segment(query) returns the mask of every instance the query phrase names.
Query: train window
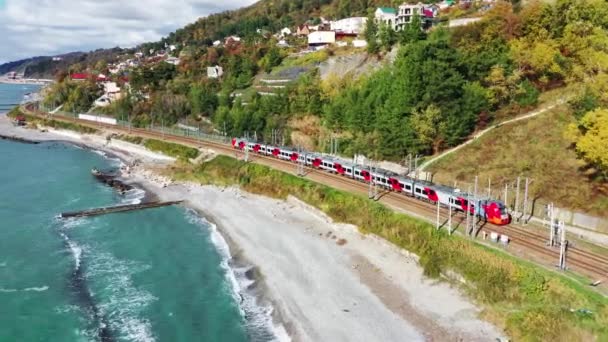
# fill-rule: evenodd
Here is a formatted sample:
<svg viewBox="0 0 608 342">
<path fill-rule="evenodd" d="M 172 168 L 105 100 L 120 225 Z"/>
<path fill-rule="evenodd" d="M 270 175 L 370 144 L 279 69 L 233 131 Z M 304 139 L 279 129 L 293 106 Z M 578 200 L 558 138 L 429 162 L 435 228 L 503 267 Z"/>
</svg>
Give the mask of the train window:
<svg viewBox="0 0 608 342">
<path fill-rule="evenodd" d="M 412 191 L 411 190 L 411 186 L 409 185 L 405 185 L 405 189 L 408 190 Z"/>
<path fill-rule="evenodd" d="M 421 194 L 419 193 L 423 193 L 422 192 L 420 188 L 416 188 L 415 191 L 415 192 Z"/>
</svg>

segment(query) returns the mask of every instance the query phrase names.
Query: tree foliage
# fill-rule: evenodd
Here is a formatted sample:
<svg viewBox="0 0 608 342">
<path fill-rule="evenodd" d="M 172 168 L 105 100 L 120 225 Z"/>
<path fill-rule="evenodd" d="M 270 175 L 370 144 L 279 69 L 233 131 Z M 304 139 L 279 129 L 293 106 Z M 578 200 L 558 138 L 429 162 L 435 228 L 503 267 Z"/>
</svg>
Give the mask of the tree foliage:
<svg viewBox="0 0 608 342">
<path fill-rule="evenodd" d="M 569 135 L 575 145 L 576 150 L 584 160 L 598 169 L 601 173 L 604 179 L 608 179 L 608 109 L 601 108 L 586 113 L 579 122 L 578 126 L 569 127 Z"/>
</svg>

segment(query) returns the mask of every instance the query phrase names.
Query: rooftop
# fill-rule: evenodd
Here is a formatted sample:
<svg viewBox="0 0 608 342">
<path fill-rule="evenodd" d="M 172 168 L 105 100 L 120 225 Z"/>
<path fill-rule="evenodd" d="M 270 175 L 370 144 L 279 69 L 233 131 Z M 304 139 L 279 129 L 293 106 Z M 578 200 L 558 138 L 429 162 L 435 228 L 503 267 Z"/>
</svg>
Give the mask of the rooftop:
<svg viewBox="0 0 608 342">
<path fill-rule="evenodd" d="M 396 10 L 394 8 L 386 7 L 379 7 L 378 9 L 382 11 L 383 13 L 390 14 L 397 14 Z"/>
</svg>

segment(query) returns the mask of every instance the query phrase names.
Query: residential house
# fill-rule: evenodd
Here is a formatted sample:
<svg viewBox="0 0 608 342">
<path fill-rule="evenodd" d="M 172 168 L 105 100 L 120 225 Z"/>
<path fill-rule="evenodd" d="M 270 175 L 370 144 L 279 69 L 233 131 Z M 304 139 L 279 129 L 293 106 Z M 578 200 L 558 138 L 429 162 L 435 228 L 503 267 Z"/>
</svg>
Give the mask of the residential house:
<svg viewBox="0 0 608 342">
<path fill-rule="evenodd" d="M 438 5 L 438 6 L 440 10 L 444 10 L 449 8 L 453 6 L 455 4 L 455 0 L 445 0 L 436 4 Z"/>
<path fill-rule="evenodd" d="M 352 41 L 353 47 L 360 48 L 367 47 L 367 45 L 368 45 L 366 40 L 354 40 Z"/>
<path fill-rule="evenodd" d="M 133 55 L 137 58 L 143 58 L 144 55 L 143 52 L 137 52 Z"/>
<path fill-rule="evenodd" d="M 284 37 L 292 35 L 292 32 L 290 28 L 286 27 L 282 29 L 281 30 L 279 33 L 281 37 Z"/>
<path fill-rule="evenodd" d="M 412 20 L 415 15 L 419 16 L 421 20 L 422 24 L 422 28 L 427 28 L 431 26 L 433 19 L 438 15 L 439 7 L 434 5 L 428 6 L 421 3 L 413 4 L 409 4 L 405 3 L 399 6 L 397 17 L 395 22 L 394 29 L 397 31 L 403 30 Z"/>
<path fill-rule="evenodd" d="M 224 39 L 224 45 L 230 45 L 237 44 L 241 42 L 241 38 L 237 36 L 229 36 Z"/>
<path fill-rule="evenodd" d="M 349 17 L 351 18 L 346 18 L 330 22 L 330 30 L 338 32 L 341 32 L 349 34 L 357 34 L 355 35 L 361 34 L 364 32 L 367 19 L 366 17 Z"/>
<path fill-rule="evenodd" d="M 336 33 L 333 31 L 318 31 L 308 34 L 308 46 L 313 47 L 326 46 L 330 44 L 334 44 L 336 41 Z"/>
<path fill-rule="evenodd" d="M 277 47 L 284 48 L 290 47 L 290 46 L 285 39 L 282 39 L 278 41 L 277 46 Z"/>
<path fill-rule="evenodd" d="M 305 24 L 303 25 L 298 26 L 296 33 L 296 35 L 300 37 L 307 36 L 312 32 L 307 24 Z"/>
<path fill-rule="evenodd" d="M 97 107 L 106 107 L 110 105 L 112 101 L 104 94 L 99 98 L 94 101 L 94 106 Z"/>
<path fill-rule="evenodd" d="M 164 61 L 168 63 L 176 66 L 180 64 L 180 58 L 174 57 L 169 57 Z"/>
<path fill-rule="evenodd" d="M 375 13 L 375 20 L 377 24 L 383 23 L 389 26 L 394 28 L 397 15 L 397 11 L 393 8 L 385 7 L 378 7 Z"/>
<path fill-rule="evenodd" d="M 213 46 L 216 47 L 220 47 L 222 44 L 223 43 L 219 40 L 217 40 L 213 42 Z"/>
<path fill-rule="evenodd" d="M 74 73 L 70 75 L 70 79 L 73 81 L 85 81 L 92 77 L 91 76 L 91 75 L 87 73 Z"/>
<path fill-rule="evenodd" d="M 217 65 L 216 66 L 208 67 L 207 68 L 207 77 L 210 78 L 218 78 L 222 76 L 224 72 L 223 73 L 223 68 Z"/>
</svg>

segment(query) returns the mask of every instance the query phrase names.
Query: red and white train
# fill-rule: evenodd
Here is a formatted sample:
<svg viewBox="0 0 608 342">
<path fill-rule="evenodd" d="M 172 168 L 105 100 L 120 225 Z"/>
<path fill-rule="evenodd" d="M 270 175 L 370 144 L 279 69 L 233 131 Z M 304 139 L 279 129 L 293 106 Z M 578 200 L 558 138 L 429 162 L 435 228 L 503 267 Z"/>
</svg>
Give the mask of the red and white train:
<svg viewBox="0 0 608 342">
<path fill-rule="evenodd" d="M 303 151 L 299 152 L 291 148 L 274 146 L 266 144 L 251 142 L 241 138 L 233 138 L 232 143 L 233 148 L 240 150 L 246 149 L 250 152 L 297 163 L 303 163 L 307 166 L 322 170 L 367 183 L 373 181 L 376 185 L 391 191 L 397 192 L 417 199 L 452 207 L 453 209 L 465 212 L 468 210 L 472 214 L 497 225 L 507 225 L 512 221 L 503 202 L 488 198 L 475 198 L 471 195 L 461 192 L 457 189 L 411 178 L 378 168 L 371 169 L 368 167 L 355 164 L 320 154 Z"/>
</svg>

